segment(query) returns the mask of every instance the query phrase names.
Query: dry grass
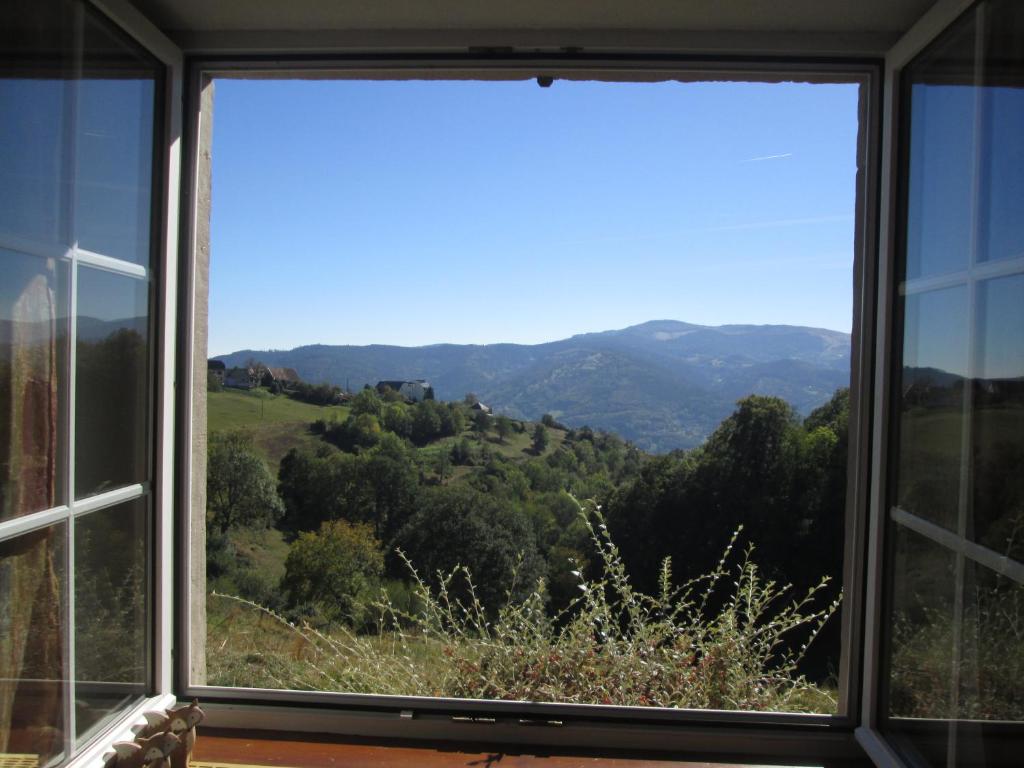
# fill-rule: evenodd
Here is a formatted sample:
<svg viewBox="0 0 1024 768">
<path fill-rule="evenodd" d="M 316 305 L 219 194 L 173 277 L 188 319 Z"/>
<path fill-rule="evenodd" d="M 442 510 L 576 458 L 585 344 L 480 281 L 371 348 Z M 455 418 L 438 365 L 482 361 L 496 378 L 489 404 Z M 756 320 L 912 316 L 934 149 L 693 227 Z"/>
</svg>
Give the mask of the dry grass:
<svg viewBox="0 0 1024 768">
<path fill-rule="evenodd" d="M 828 580 L 801 595 L 762 577 L 752 558 L 753 546 L 737 554 L 735 535 L 714 572 L 673 588 L 670 562 L 663 563 L 659 593 L 651 596 L 634 591 L 616 548 L 605 528 L 598 509 L 584 515 L 603 566 L 601 576 L 589 579 L 578 573 L 580 595 L 565 613 L 549 616 L 543 582 L 526 601 L 507 604 L 494 614 L 473 597 L 471 575 L 460 567 L 445 576 L 437 590 L 431 590 L 410 563 L 417 609 L 403 610 L 382 598 L 376 633 L 358 634 L 345 630 L 325 633 L 308 626 L 295 626 L 265 608 L 237 597 L 214 595 L 210 601 L 208 664 L 212 684 L 385 694 L 736 710 L 834 712 L 836 703 L 830 691 L 812 684 L 797 672 L 798 661 L 840 602 L 823 600 Z M 470 584 L 470 598 L 465 604 L 453 598 L 455 583 L 464 579 Z"/>
</svg>

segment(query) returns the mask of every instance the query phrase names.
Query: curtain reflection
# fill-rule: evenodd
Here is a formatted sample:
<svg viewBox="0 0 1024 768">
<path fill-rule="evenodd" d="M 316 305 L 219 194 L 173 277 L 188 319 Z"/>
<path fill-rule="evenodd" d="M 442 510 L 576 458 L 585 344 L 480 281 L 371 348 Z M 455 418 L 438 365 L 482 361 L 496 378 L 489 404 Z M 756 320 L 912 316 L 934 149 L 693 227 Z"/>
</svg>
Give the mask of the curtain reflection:
<svg viewBox="0 0 1024 768">
<path fill-rule="evenodd" d="M 64 281 L 57 277 L 67 268 L 50 259 L 0 252 L 3 262 L 0 307 L 0 401 L 4 414 L 0 444 L 0 466 L 4 470 L 0 487 L 0 520 L 52 508 L 58 501 L 58 468 L 63 460 L 59 445 L 61 372 L 64 334 L 57 321 L 66 314 L 57 308 Z M 62 610 L 61 606 L 62 526 L 29 533 L 0 544 L 0 752 L 39 754 L 44 762 L 62 750 Z"/>
<path fill-rule="evenodd" d="M 0 542 L 0 755 L 6 753 L 38 755 L 41 766 L 61 753 L 63 745 L 63 610 L 62 589 L 64 524 Z"/>
<path fill-rule="evenodd" d="M 59 486 L 61 464 L 60 403 L 63 379 L 65 336 L 62 322 L 67 314 L 58 307 L 58 299 L 62 297 L 66 266 L 53 260 L 0 251 L 2 284 L 0 291 L 0 405 L 4 416 L 0 425 L 0 521 L 53 507 L 62 502 Z"/>
</svg>

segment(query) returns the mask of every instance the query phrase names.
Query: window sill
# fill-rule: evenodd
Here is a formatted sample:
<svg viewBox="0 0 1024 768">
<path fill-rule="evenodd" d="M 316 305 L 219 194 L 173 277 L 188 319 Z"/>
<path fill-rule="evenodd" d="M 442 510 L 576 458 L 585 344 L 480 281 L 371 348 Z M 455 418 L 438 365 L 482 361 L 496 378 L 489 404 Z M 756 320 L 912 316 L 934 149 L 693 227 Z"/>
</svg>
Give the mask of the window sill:
<svg viewBox="0 0 1024 768">
<path fill-rule="evenodd" d="M 100 734 L 67 764 L 64 768 L 102 768 L 113 754 L 111 746 L 114 742 L 134 740 L 137 731 L 147 723 L 142 713 L 153 710 L 162 710 L 173 706 L 176 702 L 176 697 L 172 694 L 164 694 L 145 699 L 126 712 L 123 717 Z"/>
<path fill-rule="evenodd" d="M 574 753 L 557 750 L 538 750 L 527 747 L 512 749 L 482 749 L 480 744 L 406 743 L 386 740 L 349 738 L 334 740 L 321 736 L 304 737 L 294 732 L 208 731 L 199 734 L 191 768 L 253 768 L 257 766 L 304 768 L 335 768 L 340 765 L 352 768 L 390 767 L 445 768 L 452 766 L 503 766 L 522 768 L 685 768 L 753 768 L 750 762 L 723 762 L 719 756 L 707 761 L 707 756 L 688 755 L 685 760 L 621 753 L 606 755 L 583 751 Z M 867 764 L 844 761 L 843 766 Z M 827 767 L 833 763 L 819 763 Z"/>
</svg>

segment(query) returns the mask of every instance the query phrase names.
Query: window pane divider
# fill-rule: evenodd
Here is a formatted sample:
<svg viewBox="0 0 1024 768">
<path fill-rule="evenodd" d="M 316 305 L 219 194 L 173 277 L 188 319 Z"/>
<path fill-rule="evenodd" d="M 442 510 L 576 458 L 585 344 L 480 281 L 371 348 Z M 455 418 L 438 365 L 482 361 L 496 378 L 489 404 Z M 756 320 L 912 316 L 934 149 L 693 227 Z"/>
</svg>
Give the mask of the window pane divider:
<svg viewBox="0 0 1024 768">
<path fill-rule="evenodd" d="M 71 506 L 72 516 L 77 517 L 87 514 L 96 510 L 138 498 L 145 494 L 147 489 L 145 484 L 135 484 L 86 498 L 80 501 L 73 502 Z"/>
<path fill-rule="evenodd" d="M 76 247 L 74 250 L 76 259 L 79 264 L 83 264 L 123 275 L 145 279 L 148 275 L 148 271 L 145 266 L 122 260 Z"/>
<path fill-rule="evenodd" d="M 76 228 L 77 216 L 76 198 L 72 185 L 67 185 L 63 201 L 67 220 L 71 229 L 65 233 L 68 240 L 73 244 L 69 251 L 70 261 L 68 287 L 70 294 L 68 298 L 67 353 L 68 366 L 66 419 L 65 480 L 64 496 L 70 509 L 75 497 L 77 367 L 78 283 Z M 75 522 L 73 514 L 69 514 L 65 528 L 65 602 L 64 629 L 67 639 L 64 645 L 64 670 L 65 680 L 63 684 L 65 762 L 76 754 L 77 714 L 75 703 L 76 656 L 75 595 Z M 65 87 L 69 119 L 65 121 L 66 162 L 73 178 L 78 163 L 76 135 L 79 117 L 79 91 L 76 85 L 69 85 Z M 74 8 L 73 40 L 72 47 L 75 83 L 80 82 L 83 76 L 83 65 L 85 26 L 85 7 L 77 3 Z"/>
<path fill-rule="evenodd" d="M 905 527 L 956 553 L 964 556 L 978 564 L 1018 583 L 1024 585 L 1024 564 L 1004 555 L 999 554 L 988 548 L 965 539 L 953 532 L 918 517 L 898 507 L 893 507 L 890 512 L 891 519 L 896 523 Z"/>
<path fill-rule="evenodd" d="M 1024 271 L 1024 253 L 1010 258 L 994 261 L 974 263 L 969 269 L 947 274 L 907 280 L 900 285 L 900 294 L 906 296 L 924 293 L 965 284 L 972 281 L 980 281 L 998 277 L 1012 276 Z"/>
<path fill-rule="evenodd" d="M 20 237 L 6 233 L 0 233 L 0 249 L 15 251 L 45 258 L 52 258 L 79 263 L 130 277 L 145 279 L 149 277 L 149 270 L 145 266 L 81 248 L 76 245 L 68 246 Z"/>
<path fill-rule="evenodd" d="M 62 244 L 42 241 L 34 239 L 21 237 L 0 231 L 0 248 L 7 250 L 19 252 L 44 258 L 51 258 L 71 260 L 71 248 Z"/>
<path fill-rule="evenodd" d="M 64 505 L 1 522 L 0 523 L 0 541 L 7 540 L 32 531 L 65 521 L 69 513 L 69 507 Z"/>
</svg>

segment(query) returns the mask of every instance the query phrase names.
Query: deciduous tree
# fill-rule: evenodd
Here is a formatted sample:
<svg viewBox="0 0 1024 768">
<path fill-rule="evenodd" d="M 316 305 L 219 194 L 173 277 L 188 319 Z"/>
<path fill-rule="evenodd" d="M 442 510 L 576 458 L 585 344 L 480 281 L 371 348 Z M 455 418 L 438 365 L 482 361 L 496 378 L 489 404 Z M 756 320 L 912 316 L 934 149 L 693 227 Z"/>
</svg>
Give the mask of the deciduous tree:
<svg viewBox="0 0 1024 768">
<path fill-rule="evenodd" d="M 285 562 L 285 573 L 281 585 L 291 607 L 308 607 L 310 613 L 327 622 L 342 622 L 357 629 L 369 619 L 371 603 L 379 586 L 383 568 L 383 554 L 370 526 L 337 520 L 323 523 L 318 532 L 303 532 L 291 546 Z"/>
<path fill-rule="evenodd" d="M 253 447 L 252 438 L 243 432 L 213 433 L 208 442 L 207 475 L 207 507 L 208 521 L 223 533 L 235 527 L 267 527 L 277 522 L 284 510 L 281 500 L 276 492 L 273 477 Z"/>
</svg>

